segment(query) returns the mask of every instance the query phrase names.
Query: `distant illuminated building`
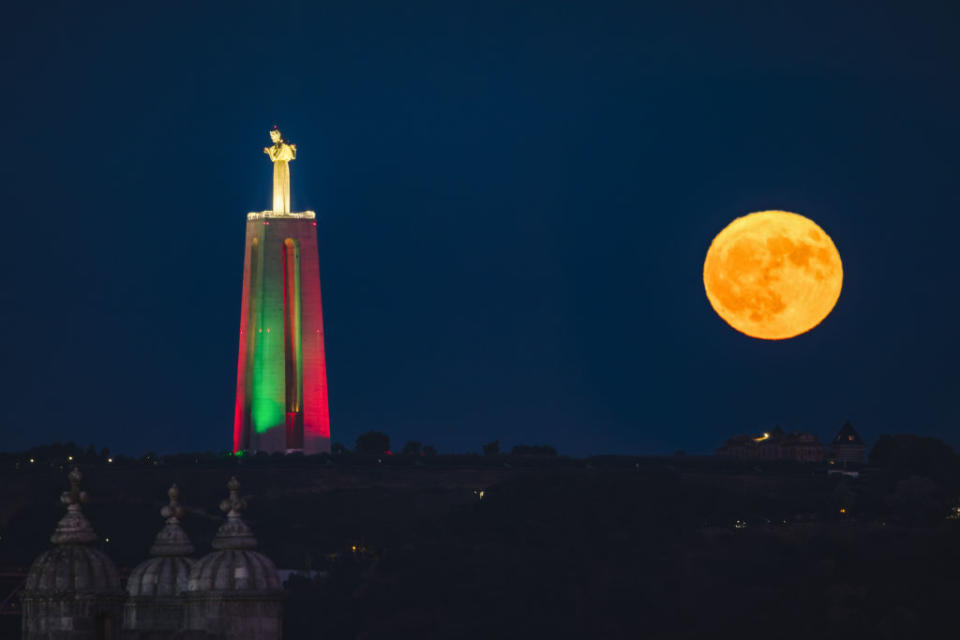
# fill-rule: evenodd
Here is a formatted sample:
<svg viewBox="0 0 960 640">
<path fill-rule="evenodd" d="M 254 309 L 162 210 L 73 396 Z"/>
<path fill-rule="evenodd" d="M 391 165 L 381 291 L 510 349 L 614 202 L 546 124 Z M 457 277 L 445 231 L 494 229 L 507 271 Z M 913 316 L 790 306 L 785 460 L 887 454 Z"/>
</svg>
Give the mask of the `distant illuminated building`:
<svg viewBox="0 0 960 640">
<path fill-rule="evenodd" d="M 330 451 L 330 429 L 315 214 L 311 211 L 290 212 L 290 183 L 289 162 L 296 157 L 296 146 L 287 142 L 277 128 L 270 132 L 274 144 L 264 150 L 274 164 L 273 209 L 248 214 L 247 219 L 233 446 L 234 451 L 301 452 L 308 454 Z"/>
<path fill-rule="evenodd" d="M 831 458 L 837 462 L 844 465 L 849 464 L 863 464 L 866 460 L 866 455 L 867 447 L 849 421 L 847 421 L 841 428 L 831 443 Z"/>
<path fill-rule="evenodd" d="M 791 460 L 803 462 L 822 462 L 825 458 L 825 449 L 816 436 L 804 431 L 785 433 L 778 427 L 772 431 L 757 435 L 739 435 L 731 437 L 717 451 L 717 455 L 741 460 Z"/>
</svg>

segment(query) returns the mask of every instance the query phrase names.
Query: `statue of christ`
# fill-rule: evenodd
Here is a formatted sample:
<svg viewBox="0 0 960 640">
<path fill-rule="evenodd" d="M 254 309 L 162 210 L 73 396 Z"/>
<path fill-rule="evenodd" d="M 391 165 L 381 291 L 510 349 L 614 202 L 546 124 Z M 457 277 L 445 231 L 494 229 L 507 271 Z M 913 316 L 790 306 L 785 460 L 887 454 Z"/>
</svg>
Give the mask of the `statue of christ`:
<svg viewBox="0 0 960 640">
<path fill-rule="evenodd" d="M 269 156 L 274 165 L 273 182 L 273 202 L 272 211 L 276 213 L 290 213 L 290 182 L 289 161 L 296 159 L 296 145 L 288 143 L 283 137 L 279 129 L 275 125 L 269 133 L 274 145 L 264 148 L 264 152 Z"/>
</svg>

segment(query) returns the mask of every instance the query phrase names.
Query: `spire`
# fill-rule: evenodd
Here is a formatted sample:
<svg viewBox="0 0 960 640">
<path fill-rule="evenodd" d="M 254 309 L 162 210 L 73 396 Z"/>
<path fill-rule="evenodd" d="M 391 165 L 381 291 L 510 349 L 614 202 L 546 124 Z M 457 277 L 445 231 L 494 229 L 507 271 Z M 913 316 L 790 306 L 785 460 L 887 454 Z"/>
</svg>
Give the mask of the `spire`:
<svg viewBox="0 0 960 640">
<path fill-rule="evenodd" d="M 178 500 L 180 492 L 177 485 L 173 484 L 168 490 L 169 504 L 162 507 L 160 514 L 166 519 L 164 528 L 158 533 L 150 550 L 150 556 L 188 556 L 193 554 L 194 548 L 185 532 L 180 525 L 180 520 L 184 515 L 184 510 Z"/>
<path fill-rule="evenodd" d="M 246 509 L 246 502 L 239 495 L 239 481 L 232 476 L 227 485 L 229 492 L 229 497 L 221 502 L 220 509 L 227 514 L 227 520 L 219 529 L 211 544 L 214 549 L 222 550 L 233 549 L 254 549 L 257 545 L 257 541 L 249 527 L 241 517 L 241 512 Z"/>
<path fill-rule="evenodd" d="M 79 486 L 82 475 L 78 468 L 74 467 L 68 476 L 71 487 L 69 491 L 63 492 L 60 499 L 63 504 L 67 506 L 67 512 L 59 522 L 54 533 L 50 538 L 52 543 L 61 545 L 72 544 L 89 544 L 97 541 L 97 536 L 90 523 L 82 513 L 81 506 L 89 500 L 86 492 L 80 490 Z"/>
</svg>

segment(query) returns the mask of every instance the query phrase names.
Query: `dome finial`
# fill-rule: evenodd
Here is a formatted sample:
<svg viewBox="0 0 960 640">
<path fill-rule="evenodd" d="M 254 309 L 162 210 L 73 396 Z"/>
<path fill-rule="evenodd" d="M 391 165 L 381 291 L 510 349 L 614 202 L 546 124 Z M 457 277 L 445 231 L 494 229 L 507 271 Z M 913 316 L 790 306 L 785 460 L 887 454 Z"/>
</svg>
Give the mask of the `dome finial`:
<svg viewBox="0 0 960 640">
<path fill-rule="evenodd" d="M 69 506 L 85 504 L 88 500 L 86 492 L 80 490 L 79 485 L 83 477 L 78 467 L 74 467 L 68 476 L 71 485 L 70 490 L 62 493 L 60 499 L 62 503 Z"/>
<path fill-rule="evenodd" d="M 243 499 L 239 497 L 239 483 L 235 476 L 230 478 L 226 486 L 229 490 L 229 497 L 221 502 L 220 508 L 223 512 L 227 513 L 228 517 L 240 517 L 241 512 L 246 509 L 246 503 Z"/>
<path fill-rule="evenodd" d="M 257 541 L 249 527 L 240 515 L 246 508 L 246 501 L 239 494 L 239 483 L 235 476 L 226 484 L 229 491 L 229 497 L 221 502 L 220 509 L 227 514 L 227 520 L 219 529 L 212 543 L 213 549 L 254 549 L 257 545 Z"/>
<path fill-rule="evenodd" d="M 161 516 L 166 519 L 169 524 L 177 521 L 184 516 L 184 510 L 178 501 L 180 492 L 177 484 L 173 484 L 168 490 L 169 504 L 161 508 Z"/>
<path fill-rule="evenodd" d="M 67 506 L 67 512 L 59 522 L 55 531 L 50 540 L 56 544 L 88 544 L 96 541 L 97 537 L 91 525 L 81 511 L 81 505 L 88 501 L 88 496 L 86 492 L 80 490 L 80 482 L 83 476 L 77 467 L 74 467 L 68 476 L 71 486 L 70 490 L 62 493 L 60 499 L 63 504 Z"/>
<path fill-rule="evenodd" d="M 162 517 L 166 518 L 166 523 L 162 530 L 158 533 L 150 550 L 151 556 L 188 556 L 193 554 L 194 549 L 188 537 L 180 525 L 180 521 L 185 512 L 178 499 L 180 493 L 178 485 L 174 484 L 168 490 L 169 504 L 162 507 L 160 511 Z"/>
</svg>

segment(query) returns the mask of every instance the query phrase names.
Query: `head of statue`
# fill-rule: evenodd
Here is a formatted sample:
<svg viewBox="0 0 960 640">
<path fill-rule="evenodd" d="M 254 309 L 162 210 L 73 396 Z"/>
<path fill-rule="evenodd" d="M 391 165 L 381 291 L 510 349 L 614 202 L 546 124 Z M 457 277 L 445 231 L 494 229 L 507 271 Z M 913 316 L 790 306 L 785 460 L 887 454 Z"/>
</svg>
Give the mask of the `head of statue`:
<svg viewBox="0 0 960 640">
<path fill-rule="evenodd" d="M 275 125 L 274 128 L 270 131 L 270 135 L 271 139 L 275 144 L 281 142 L 283 138 L 282 134 L 278 128 Z"/>
</svg>

